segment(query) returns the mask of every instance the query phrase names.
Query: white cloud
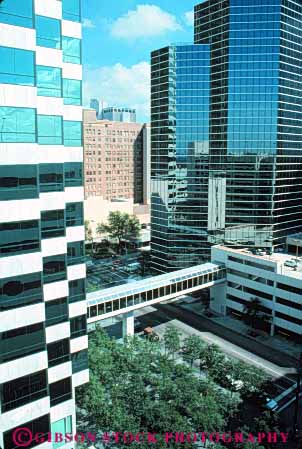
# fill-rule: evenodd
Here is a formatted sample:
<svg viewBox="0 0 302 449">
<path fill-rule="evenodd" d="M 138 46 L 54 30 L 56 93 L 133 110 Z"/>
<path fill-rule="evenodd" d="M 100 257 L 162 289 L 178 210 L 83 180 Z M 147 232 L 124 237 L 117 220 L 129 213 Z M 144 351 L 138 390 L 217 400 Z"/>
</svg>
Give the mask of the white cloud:
<svg viewBox="0 0 302 449">
<path fill-rule="evenodd" d="M 137 5 L 136 10 L 131 10 L 114 21 L 111 27 L 111 33 L 113 37 L 124 39 L 134 39 L 161 35 L 167 32 L 172 32 L 181 30 L 181 26 L 174 15 L 164 11 L 159 7 L 155 5 L 145 4 Z"/>
<path fill-rule="evenodd" d="M 191 27 L 195 26 L 194 25 L 194 11 L 193 10 L 185 12 L 184 16 L 184 20 L 186 24 L 187 25 Z"/>
<path fill-rule="evenodd" d="M 112 66 L 105 66 L 95 69 L 88 69 L 85 74 L 84 91 L 84 97 L 85 103 L 88 107 L 91 98 L 98 98 L 100 102 L 104 101 L 104 106 L 132 107 L 137 110 L 138 121 L 148 121 L 150 112 L 150 66 L 148 62 L 143 61 L 130 67 L 127 67 L 119 63 Z"/>
<path fill-rule="evenodd" d="M 93 23 L 91 19 L 83 18 L 82 23 L 83 27 L 86 28 L 95 28 L 95 24 Z"/>
</svg>

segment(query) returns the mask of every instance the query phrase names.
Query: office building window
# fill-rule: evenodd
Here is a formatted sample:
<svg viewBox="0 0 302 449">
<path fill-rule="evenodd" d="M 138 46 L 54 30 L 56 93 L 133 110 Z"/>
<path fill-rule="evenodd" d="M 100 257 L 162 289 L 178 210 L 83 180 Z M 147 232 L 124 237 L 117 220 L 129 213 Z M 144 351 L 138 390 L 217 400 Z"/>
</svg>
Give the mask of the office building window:
<svg viewBox="0 0 302 449">
<path fill-rule="evenodd" d="M 3 311 L 19 307 L 23 307 L 37 303 L 42 302 L 43 300 L 42 284 L 41 279 L 41 272 L 24 275 L 0 279 L 0 311 Z"/>
<path fill-rule="evenodd" d="M 63 62 L 77 64 L 81 64 L 81 40 L 76 38 L 62 36 L 62 42 L 63 58 Z"/>
<path fill-rule="evenodd" d="M 46 350 L 45 349 L 45 336 L 43 323 L 39 323 L 32 325 L 18 328 L 8 331 L 0 333 L 0 363 L 4 363 L 13 360 Z"/>
<path fill-rule="evenodd" d="M 83 184 L 83 164 L 80 162 L 71 162 L 69 163 L 65 163 L 64 165 L 65 177 L 65 186 L 68 187 L 75 187 L 82 186 Z"/>
<path fill-rule="evenodd" d="M 75 279 L 77 280 L 69 281 L 69 303 L 85 300 L 85 279 Z"/>
<path fill-rule="evenodd" d="M 38 372 L 24 376 L 2 384 L 0 388 L 1 390 L 1 407 L 2 413 L 12 410 L 23 405 L 31 403 L 39 399 L 47 396 L 47 381 L 46 370 Z"/>
<path fill-rule="evenodd" d="M 63 322 L 68 321 L 68 305 L 67 298 L 61 298 L 53 300 L 45 302 L 46 323 L 46 327 L 62 323 Z"/>
<path fill-rule="evenodd" d="M 50 403 L 51 407 L 71 399 L 72 398 L 71 377 L 70 379 L 69 377 L 64 379 L 57 382 L 52 383 L 49 385 L 50 395 Z"/>
<path fill-rule="evenodd" d="M 72 266 L 70 265 L 80 264 L 85 262 L 84 245 L 84 241 L 81 241 L 77 242 L 71 242 L 67 244 L 67 265 Z"/>
<path fill-rule="evenodd" d="M 38 135 L 38 143 L 48 145 L 61 145 L 63 141 L 62 134 L 62 125 L 63 121 L 61 116 L 43 115 L 37 115 Z"/>
<path fill-rule="evenodd" d="M 72 366 L 72 373 L 76 373 L 83 370 L 88 369 L 88 351 L 86 350 L 82 350 L 71 354 Z"/>
<path fill-rule="evenodd" d="M 76 226 L 82 226 L 84 223 L 83 207 L 83 203 L 82 202 L 78 202 L 76 203 L 67 203 L 66 206 L 66 225 L 67 227 Z"/>
<path fill-rule="evenodd" d="M 86 315 L 83 315 L 72 318 L 70 320 L 71 339 L 74 338 L 80 337 L 86 335 L 87 331 L 87 326 Z"/>
<path fill-rule="evenodd" d="M 36 72 L 37 92 L 39 96 L 58 97 L 62 96 L 62 72 L 61 68 L 44 66 L 36 66 Z"/>
<path fill-rule="evenodd" d="M 72 21 L 76 22 L 80 22 L 81 20 L 81 15 L 80 0 L 62 0 L 62 5 L 63 19 Z"/>
<path fill-rule="evenodd" d="M 37 169 L 35 165 L 8 165 L 0 165 L 0 194 L 1 200 L 28 199 L 38 198 L 37 172 Z"/>
<path fill-rule="evenodd" d="M 66 434 L 72 434 L 72 416 L 68 416 L 66 417 L 61 419 L 51 424 L 51 433 L 52 435 L 59 434 L 65 435 Z M 53 449 L 57 449 L 62 446 L 66 444 L 64 440 L 61 442 L 54 442 L 52 443 Z"/>
<path fill-rule="evenodd" d="M 66 267 L 65 254 L 59 255 L 51 256 L 43 258 L 43 278 L 44 284 L 48 283 L 61 281 L 66 279 Z"/>
<path fill-rule="evenodd" d="M 1 2 L 0 9 L 0 22 L 13 25 L 20 26 L 28 28 L 33 28 L 33 0 L 10 0 Z"/>
<path fill-rule="evenodd" d="M 49 367 L 56 366 L 56 365 L 68 362 L 70 359 L 70 350 L 69 339 L 67 338 L 47 345 L 48 361 L 48 365 Z"/>
<path fill-rule="evenodd" d="M 31 220 L 29 221 L 25 221 L 2 223 L 0 225 L 0 257 L 9 256 L 26 253 L 40 251 L 39 224 L 38 220 Z"/>
<path fill-rule="evenodd" d="M 82 103 L 82 83 L 80 80 L 68 79 L 63 79 L 63 92 L 64 104 L 69 105 L 81 105 Z"/>
<path fill-rule="evenodd" d="M 40 164 L 39 167 L 40 192 L 61 191 L 65 190 L 64 189 L 63 164 Z"/>
<path fill-rule="evenodd" d="M 63 123 L 64 135 L 64 145 L 67 146 L 82 146 L 82 122 L 72 121 L 64 121 Z"/>
<path fill-rule="evenodd" d="M 0 59 L 1 63 L 0 70 L 0 83 L 9 84 L 15 84 L 29 86 L 35 86 L 34 59 L 34 52 L 32 51 L 0 46 Z M 0 8 L 1 11 L 1 5 Z"/>
<path fill-rule="evenodd" d="M 4 449 L 15 449 L 20 448 L 16 441 L 15 434 L 16 430 L 21 427 L 28 428 L 32 435 L 39 434 L 42 440 L 43 436 L 47 442 L 47 436 L 50 431 L 50 415 L 45 415 L 34 420 L 19 425 L 15 428 L 11 429 L 8 431 L 4 432 L 3 436 L 4 444 Z M 32 448 L 42 443 L 38 440 L 40 439 L 34 439 L 30 444 L 31 449 Z"/>
<path fill-rule="evenodd" d="M 60 237 L 65 235 L 65 223 L 64 210 L 51 210 L 47 211 L 41 212 L 41 238 L 44 239 L 56 237 Z"/>
<path fill-rule="evenodd" d="M 61 49 L 61 25 L 60 20 L 48 17 L 40 16 L 37 15 L 35 18 L 35 24 L 37 40 L 37 45 L 39 46 L 57 49 Z"/>
<path fill-rule="evenodd" d="M 36 140 L 36 120 L 35 109 L 30 108 L 8 107 L 4 107 L 0 106 L 0 142 L 17 143 L 34 143 Z"/>
</svg>

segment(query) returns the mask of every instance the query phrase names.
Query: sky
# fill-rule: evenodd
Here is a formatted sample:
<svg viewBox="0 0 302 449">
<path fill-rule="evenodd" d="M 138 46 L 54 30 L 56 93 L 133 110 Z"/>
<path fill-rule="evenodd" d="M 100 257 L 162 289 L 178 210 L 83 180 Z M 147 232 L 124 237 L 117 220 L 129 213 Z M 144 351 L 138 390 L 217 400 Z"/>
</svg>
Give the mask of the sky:
<svg viewBox="0 0 302 449">
<path fill-rule="evenodd" d="M 89 106 L 89 98 L 98 98 L 105 106 L 130 107 L 137 108 L 137 121 L 146 122 L 150 121 L 150 52 L 174 42 L 193 42 L 193 9 L 195 4 L 201 3 L 196 0 L 153 0 L 149 2 L 142 0 L 82 0 L 83 8 L 83 63 L 84 73 L 83 77 L 84 101 L 84 106 Z"/>
</svg>

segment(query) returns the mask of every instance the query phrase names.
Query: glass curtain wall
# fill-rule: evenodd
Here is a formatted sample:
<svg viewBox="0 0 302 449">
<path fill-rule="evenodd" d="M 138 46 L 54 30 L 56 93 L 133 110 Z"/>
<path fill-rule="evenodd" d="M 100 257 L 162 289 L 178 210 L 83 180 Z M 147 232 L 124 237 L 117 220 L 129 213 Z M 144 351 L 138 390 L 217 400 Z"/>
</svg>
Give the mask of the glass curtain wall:
<svg viewBox="0 0 302 449">
<path fill-rule="evenodd" d="M 151 216 L 152 230 L 152 262 L 154 270 L 161 272 L 175 270 L 199 263 L 209 257 L 209 246 L 207 240 L 207 194 L 209 142 L 210 60 L 209 45 L 172 45 L 152 53 L 151 84 L 152 93 L 151 118 L 152 125 L 151 144 L 152 212 Z"/>
</svg>

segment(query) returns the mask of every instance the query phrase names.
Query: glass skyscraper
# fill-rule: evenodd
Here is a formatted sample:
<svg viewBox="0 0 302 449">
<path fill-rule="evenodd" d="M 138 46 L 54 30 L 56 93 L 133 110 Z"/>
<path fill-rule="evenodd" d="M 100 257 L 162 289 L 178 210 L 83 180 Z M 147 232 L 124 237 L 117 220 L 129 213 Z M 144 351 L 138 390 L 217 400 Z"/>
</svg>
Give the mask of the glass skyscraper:
<svg viewBox="0 0 302 449">
<path fill-rule="evenodd" d="M 200 229 L 206 231 L 208 244 L 224 243 L 228 245 L 272 248 L 284 244 L 285 236 L 302 230 L 302 134 L 301 63 L 302 4 L 288 0 L 210 0 L 195 6 L 195 45 L 209 45 L 210 61 L 210 91 L 209 109 L 202 112 L 209 117 L 209 141 L 206 192 L 198 201 L 207 203 L 207 223 L 201 222 Z M 165 229 L 167 243 L 173 238 L 173 230 L 169 228 L 167 218 L 156 213 L 159 200 L 156 184 L 162 180 L 160 174 L 153 170 L 152 224 L 154 229 L 152 239 L 153 267 L 162 271 L 170 270 L 175 261 L 170 250 L 159 251 L 158 238 Z M 191 263 L 183 244 L 178 246 L 177 267 L 183 267 Z M 197 254 L 205 247 L 203 238 L 196 231 L 190 256 Z M 151 149 L 153 168 L 158 154 L 157 140 L 153 140 Z M 155 97 L 152 89 L 152 133 L 156 135 L 157 125 L 153 112 Z M 161 197 L 161 203 L 175 215 L 175 211 Z M 179 125 L 176 120 L 174 135 L 179 133 Z M 193 63 L 189 63 L 186 70 L 189 75 Z M 161 128 L 164 134 L 167 125 L 162 121 Z M 162 89 L 161 102 L 165 102 L 165 94 Z M 162 157 L 162 165 L 166 163 L 166 157 Z M 152 76 L 152 88 L 156 80 Z M 190 112 L 196 112 L 193 106 Z"/>
<path fill-rule="evenodd" d="M 156 270 L 163 271 L 163 265 L 172 271 L 185 266 L 197 264 L 207 252 L 207 204 L 209 149 L 209 116 L 210 86 L 210 45 L 172 45 L 152 53 L 151 86 L 152 93 L 151 128 L 151 163 L 152 215 L 151 220 L 153 265 Z M 198 235 L 199 245 L 195 246 Z"/>
<path fill-rule="evenodd" d="M 82 114 L 81 19 L 80 0 L 3 0 L 0 5 L 0 446 L 4 449 L 16 448 L 15 428 L 26 427 L 34 434 L 38 431 L 41 437 L 49 432 L 75 433 L 75 388 L 88 380 L 84 248 Z M 43 443 L 42 439 L 28 444 L 28 447 L 73 447 L 73 443 Z"/>
</svg>

